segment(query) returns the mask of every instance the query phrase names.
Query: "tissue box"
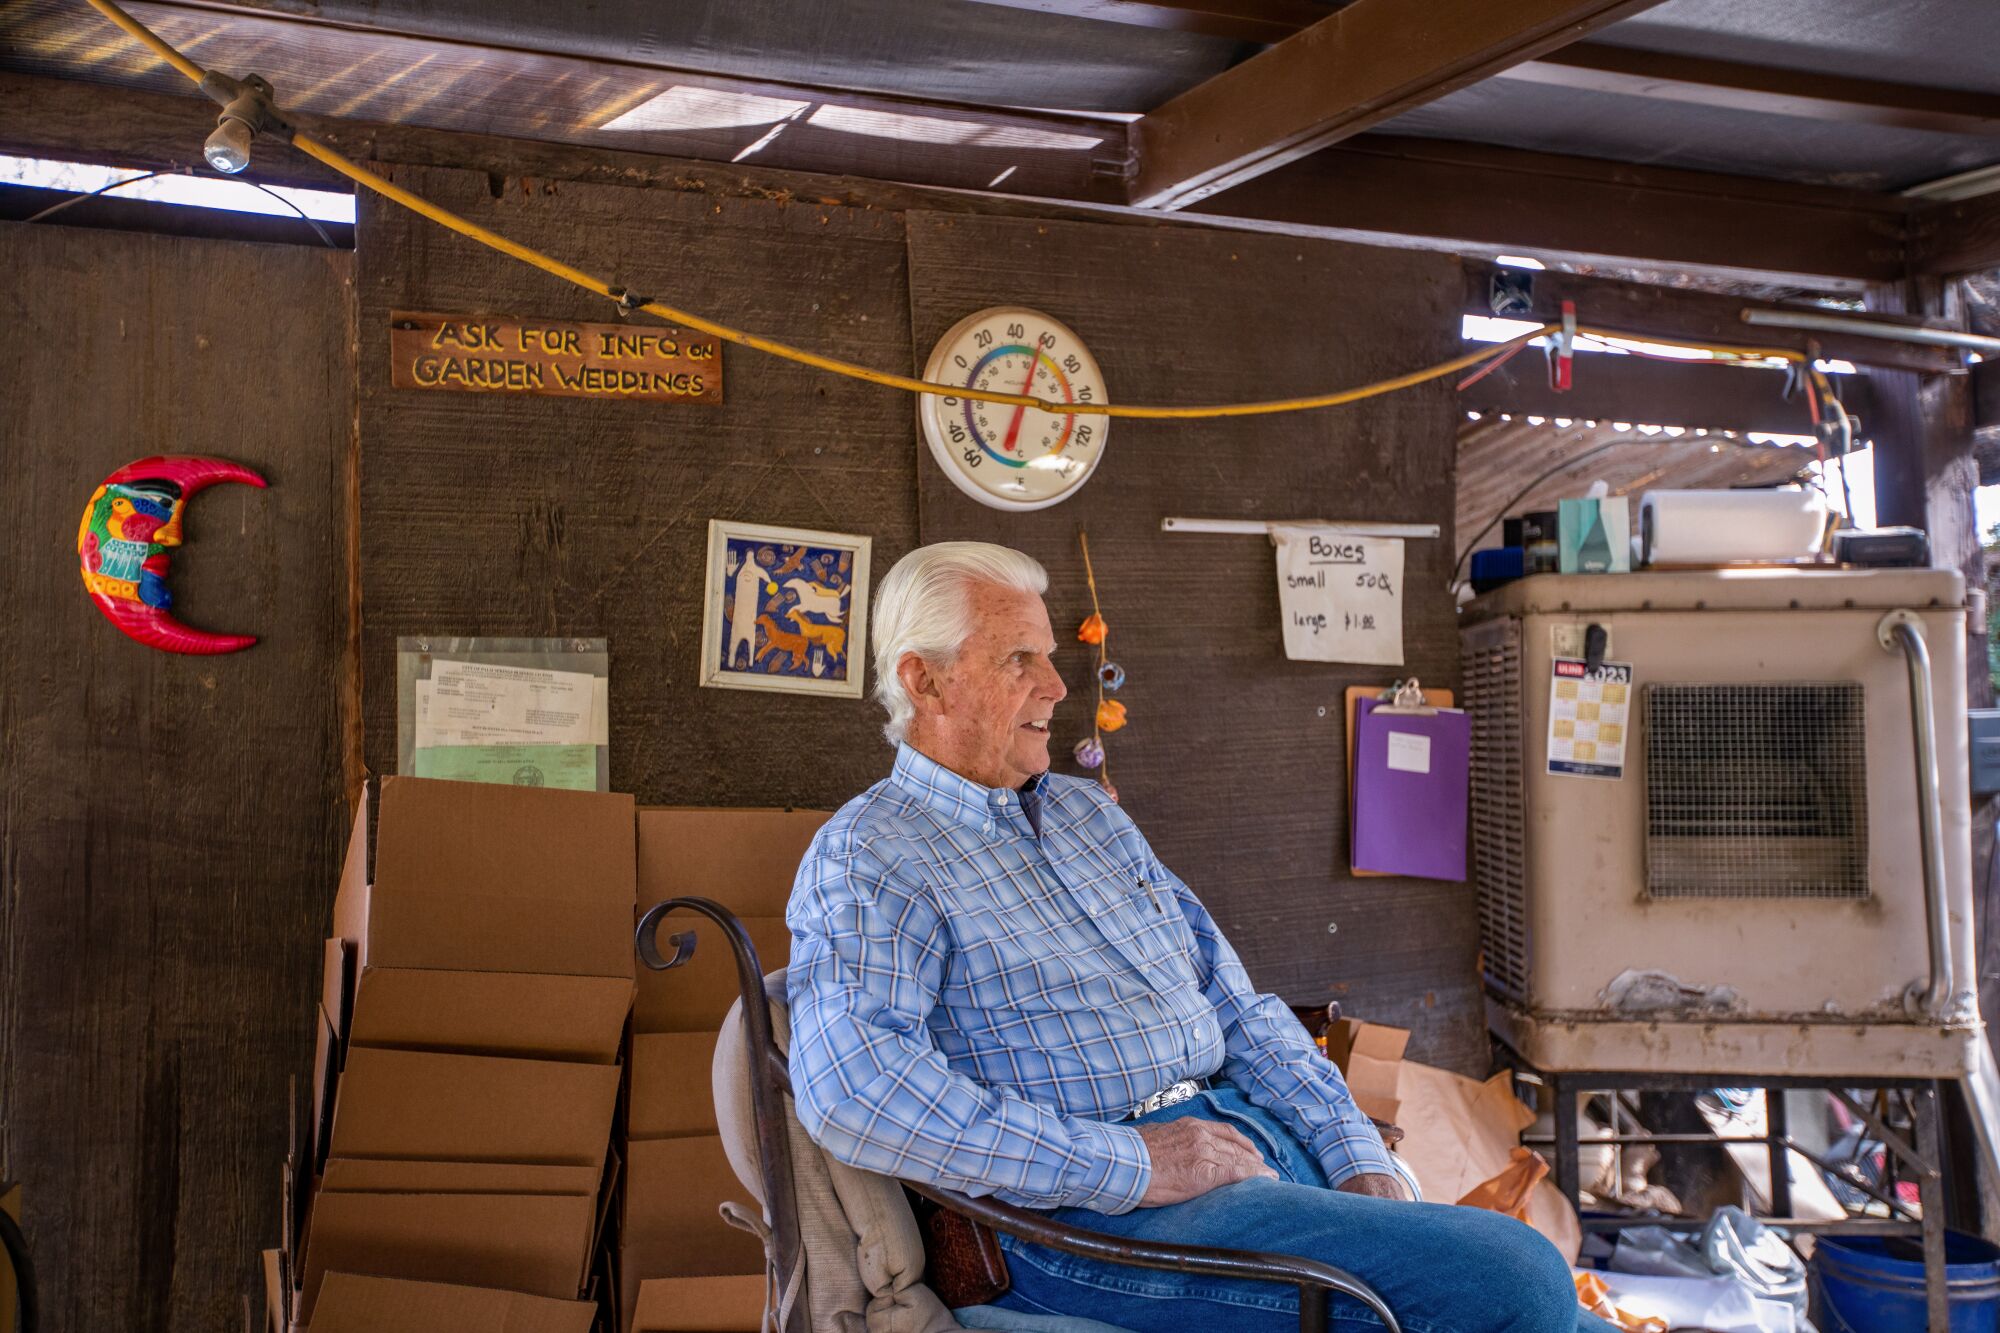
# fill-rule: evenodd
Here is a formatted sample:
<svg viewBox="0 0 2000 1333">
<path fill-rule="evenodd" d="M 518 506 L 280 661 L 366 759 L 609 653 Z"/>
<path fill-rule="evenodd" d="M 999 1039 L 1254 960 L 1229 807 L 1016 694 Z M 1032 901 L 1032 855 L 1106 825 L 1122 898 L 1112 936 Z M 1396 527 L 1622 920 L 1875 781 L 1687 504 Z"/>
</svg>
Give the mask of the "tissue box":
<svg viewBox="0 0 2000 1333">
<path fill-rule="evenodd" d="M 1558 509 L 1559 571 L 1564 574 L 1589 573 L 1618 573 L 1630 571 L 1630 522 L 1628 501 L 1624 496 L 1560 500 Z"/>
</svg>

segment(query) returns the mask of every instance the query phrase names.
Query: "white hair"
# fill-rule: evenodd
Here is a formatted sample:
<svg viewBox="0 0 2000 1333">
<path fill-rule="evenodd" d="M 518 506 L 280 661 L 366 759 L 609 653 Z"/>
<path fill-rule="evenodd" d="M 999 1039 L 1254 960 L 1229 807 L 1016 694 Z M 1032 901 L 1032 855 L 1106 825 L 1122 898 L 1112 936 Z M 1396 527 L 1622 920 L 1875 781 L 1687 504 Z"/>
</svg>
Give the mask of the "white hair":
<svg viewBox="0 0 2000 1333">
<path fill-rule="evenodd" d="M 948 666 L 972 633 L 969 592 L 972 585 L 984 583 L 1040 595 L 1046 592 L 1049 578 L 1040 563 L 1020 551 L 990 543 L 957 541 L 930 544 L 909 552 L 894 565 L 879 586 L 869 627 L 874 636 L 875 696 L 888 713 L 883 733 L 892 745 L 901 745 L 915 710 L 898 674 L 897 666 L 906 655 L 914 654 L 933 665 Z"/>
</svg>

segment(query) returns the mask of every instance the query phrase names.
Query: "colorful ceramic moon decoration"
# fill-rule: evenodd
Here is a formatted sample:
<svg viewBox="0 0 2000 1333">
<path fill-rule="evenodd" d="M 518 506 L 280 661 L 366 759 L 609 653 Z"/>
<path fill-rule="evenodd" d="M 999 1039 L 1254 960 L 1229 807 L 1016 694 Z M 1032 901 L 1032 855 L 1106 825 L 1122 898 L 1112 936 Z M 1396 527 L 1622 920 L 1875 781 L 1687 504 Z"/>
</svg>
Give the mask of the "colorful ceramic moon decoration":
<svg viewBox="0 0 2000 1333">
<path fill-rule="evenodd" d="M 214 634 L 182 624 L 171 615 L 172 596 L 166 584 L 169 562 L 168 549 L 182 544 L 182 525 L 187 501 L 203 489 L 222 482 L 238 482 L 262 488 L 267 484 L 256 472 L 226 460 L 200 456 L 159 456 L 136 461 L 112 473 L 97 487 L 83 513 L 77 541 L 83 584 L 100 611 L 127 636 L 151 647 L 182 654 L 218 654 L 236 651 L 256 643 L 255 636 Z"/>
</svg>

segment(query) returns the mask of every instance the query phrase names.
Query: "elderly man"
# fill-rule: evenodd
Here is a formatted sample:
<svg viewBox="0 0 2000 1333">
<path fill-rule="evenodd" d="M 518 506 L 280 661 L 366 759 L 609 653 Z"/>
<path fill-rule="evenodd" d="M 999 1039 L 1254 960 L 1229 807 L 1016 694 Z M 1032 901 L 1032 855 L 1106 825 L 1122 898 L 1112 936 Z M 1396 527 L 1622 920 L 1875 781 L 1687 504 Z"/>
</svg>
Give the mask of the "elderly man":
<svg viewBox="0 0 2000 1333">
<path fill-rule="evenodd" d="M 1063 695 L 1040 565 L 1009 548 L 957 541 L 912 551 L 882 580 L 875 612 L 877 690 L 897 754 L 892 774 L 846 805 L 816 837 L 790 899 L 792 1075 L 801 1123 L 830 1154 L 861 1168 L 1015 1202 L 1097 1230 L 1135 1238 L 1289 1252 L 1341 1265 L 1376 1286 L 1412 1333 L 1563 1333 L 1604 1326 L 1580 1313 L 1563 1258 L 1526 1225 L 1488 1211 L 1406 1202 L 1379 1136 L 1283 1003 L 1254 991 L 1234 952 L 1195 895 L 1160 862 L 1132 821 L 1092 782 L 1049 774 L 1049 719 Z M 997 1304 L 1013 1311 L 1084 1316 L 1139 1333 L 1296 1329 L 1296 1293 L 1283 1286 L 1108 1266 L 1006 1239 L 1012 1288 Z M 1335 1297 L 1337 1326 L 1381 1326 L 1359 1306 Z"/>
</svg>

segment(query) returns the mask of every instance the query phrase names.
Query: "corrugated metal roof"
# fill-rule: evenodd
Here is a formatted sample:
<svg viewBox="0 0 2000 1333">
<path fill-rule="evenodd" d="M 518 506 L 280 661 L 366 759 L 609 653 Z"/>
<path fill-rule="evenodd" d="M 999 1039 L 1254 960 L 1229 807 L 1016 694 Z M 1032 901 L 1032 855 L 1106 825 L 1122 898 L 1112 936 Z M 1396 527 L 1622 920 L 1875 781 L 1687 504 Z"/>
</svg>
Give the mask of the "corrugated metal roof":
<svg viewBox="0 0 2000 1333">
<path fill-rule="evenodd" d="M 1595 480 L 1606 480 L 1613 495 L 1634 497 L 1650 489 L 1717 489 L 1780 485 L 1797 479 L 1816 460 L 1813 449 L 1793 445 L 1755 444 L 1733 434 L 1623 428 L 1604 422 L 1574 422 L 1564 427 L 1550 420 L 1487 414 L 1464 422 L 1458 434 L 1458 494 L 1455 540 L 1462 551 L 1497 517 L 1553 507 L 1558 499 L 1582 495 Z M 1498 527 L 1477 544 L 1498 545 Z M 1531 487 L 1529 483 L 1546 472 L 1552 474 Z"/>
</svg>

